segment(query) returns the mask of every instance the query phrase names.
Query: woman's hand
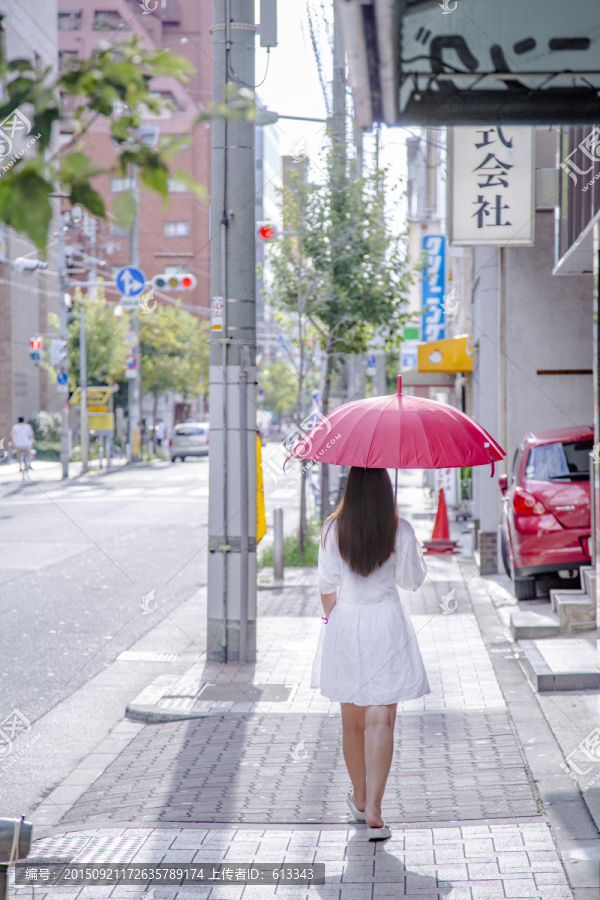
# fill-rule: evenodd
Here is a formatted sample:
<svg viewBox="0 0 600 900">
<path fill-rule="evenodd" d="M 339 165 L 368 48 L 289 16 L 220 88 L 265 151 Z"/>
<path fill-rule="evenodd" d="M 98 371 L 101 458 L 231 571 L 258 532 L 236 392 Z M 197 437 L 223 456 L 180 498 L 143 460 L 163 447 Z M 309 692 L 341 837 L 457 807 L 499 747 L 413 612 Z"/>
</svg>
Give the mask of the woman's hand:
<svg viewBox="0 0 600 900">
<path fill-rule="evenodd" d="M 337 600 L 337 591 L 327 594 L 321 594 L 321 600 L 324 612 L 326 617 L 330 617 L 329 616 Z"/>
</svg>

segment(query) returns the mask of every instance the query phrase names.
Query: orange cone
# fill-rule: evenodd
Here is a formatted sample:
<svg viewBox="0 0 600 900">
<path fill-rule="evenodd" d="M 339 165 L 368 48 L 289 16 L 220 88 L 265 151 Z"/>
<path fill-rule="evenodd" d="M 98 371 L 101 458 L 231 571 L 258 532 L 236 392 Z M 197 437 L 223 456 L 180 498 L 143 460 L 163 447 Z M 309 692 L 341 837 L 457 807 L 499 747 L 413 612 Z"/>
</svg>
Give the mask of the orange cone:
<svg viewBox="0 0 600 900">
<path fill-rule="evenodd" d="M 459 552 L 457 549 L 457 542 L 450 539 L 449 532 L 449 524 L 444 489 L 440 487 L 438 499 L 438 505 L 437 512 L 431 539 L 424 542 L 425 553 L 452 553 Z"/>
</svg>

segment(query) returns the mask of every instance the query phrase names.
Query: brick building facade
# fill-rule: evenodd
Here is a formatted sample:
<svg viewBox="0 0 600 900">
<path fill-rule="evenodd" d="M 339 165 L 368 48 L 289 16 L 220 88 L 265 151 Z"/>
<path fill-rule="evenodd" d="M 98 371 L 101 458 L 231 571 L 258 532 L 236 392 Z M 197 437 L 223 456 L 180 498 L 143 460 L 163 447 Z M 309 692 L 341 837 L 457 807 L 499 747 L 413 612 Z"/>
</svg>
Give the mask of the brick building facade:
<svg viewBox="0 0 600 900">
<path fill-rule="evenodd" d="M 206 188 L 206 200 L 200 198 L 175 179 L 171 179 L 169 201 L 166 207 L 161 197 L 140 185 L 139 240 L 139 264 L 149 278 L 164 272 L 188 271 L 197 277 L 197 288 L 180 296 L 184 307 L 203 316 L 208 315 L 209 304 L 210 246 L 209 225 L 210 163 L 210 123 L 193 126 L 198 114 L 211 101 L 211 5 L 190 0 L 163 0 L 146 4 L 150 12 L 145 12 L 138 2 L 82 0 L 75 6 L 58 1 L 58 41 L 62 65 L 67 65 L 70 57 L 86 58 L 95 49 L 114 45 L 137 34 L 146 48 L 162 47 L 187 58 L 197 71 L 185 85 L 172 78 L 156 78 L 150 87 L 164 102 L 161 115 L 148 114 L 143 123 L 157 127 L 160 135 L 182 135 L 193 130 L 193 138 L 188 148 L 178 153 L 171 163 L 172 171 L 183 170 Z M 95 242 L 97 255 L 107 263 L 103 270 L 109 275 L 129 262 L 129 235 L 120 231 L 110 214 L 106 221 L 99 221 Z M 115 154 L 106 122 L 99 121 L 86 138 L 86 151 L 103 167 L 110 167 Z M 129 179 L 101 175 L 94 182 L 110 213 L 117 195 L 130 189 Z M 69 138 L 69 122 L 66 116 L 62 126 L 63 141 Z M 117 291 L 107 288 L 108 300 L 117 300 Z M 85 235 L 75 233 L 70 239 L 86 243 Z M 176 293 L 162 295 L 163 302 L 176 299 Z"/>
<path fill-rule="evenodd" d="M 19 416 L 30 417 L 41 409 L 59 411 L 65 395 L 58 394 L 45 371 L 29 360 L 29 342 L 31 338 L 48 332 L 48 312 L 58 312 L 58 297 L 56 223 L 52 222 L 47 258 L 48 268 L 31 274 L 20 274 L 11 267 L 10 261 L 25 256 L 31 259 L 39 258 L 40 254 L 29 240 L 10 229 L 0 229 L 0 438 L 8 442 L 11 428 Z M 57 29 L 55 4 L 42 0 L 30 0 L 25 5 L 16 0 L 0 0 L 2 50 L 8 59 L 23 58 L 30 60 L 36 67 L 55 69 L 57 64 Z M 12 148 L 6 160 L 25 146 L 32 136 L 24 133 L 25 129 L 14 135 Z M 25 107 L 20 111 L 27 119 L 29 110 Z"/>
</svg>

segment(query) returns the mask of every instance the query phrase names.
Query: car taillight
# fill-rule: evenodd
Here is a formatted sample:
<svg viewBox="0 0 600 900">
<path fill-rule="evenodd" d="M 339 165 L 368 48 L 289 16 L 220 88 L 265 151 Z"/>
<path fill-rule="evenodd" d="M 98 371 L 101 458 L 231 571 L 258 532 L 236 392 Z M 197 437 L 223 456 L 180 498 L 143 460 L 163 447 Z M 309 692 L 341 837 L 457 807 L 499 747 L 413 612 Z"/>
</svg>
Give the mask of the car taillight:
<svg viewBox="0 0 600 900">
<path fill-rule="evenodd" d="M 207 434 L 206 442 L 207 446 L 209 443 L 209 437 Z"/>
<path fill-rule="evenodd" d="M 169 438 L 169 447 L 173 446 L 172 445 L 172 440 L 173 439 Z"/>
<path fill-rule="evenodd" d="M 514 494 L 513 503 L 514 511 L 520 515 L 542 515 L 547 512 L 542 503 L 529 493 L 521 489 L 517 489 Z"/>
</svg>

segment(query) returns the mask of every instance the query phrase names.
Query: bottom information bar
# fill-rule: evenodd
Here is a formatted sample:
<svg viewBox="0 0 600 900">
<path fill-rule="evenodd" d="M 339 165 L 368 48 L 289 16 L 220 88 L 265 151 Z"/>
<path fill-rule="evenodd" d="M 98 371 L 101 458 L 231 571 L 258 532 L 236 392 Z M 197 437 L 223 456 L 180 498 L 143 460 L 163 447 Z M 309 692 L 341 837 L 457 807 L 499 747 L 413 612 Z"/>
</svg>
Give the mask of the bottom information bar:
<svg viewBox="0 0 600 900">
<path fill-rule="evenodd" d="M 325 867 L 324 863 L 310 864 L 296 864 L 237 863 L 169 865 L 165 864 L 97 864 L 87 863 L 82 865 L 35 862 L 17 863 L 15 869 L 15 883 L 21 884 L 99 885 L 108 884 L 134 885 L 139 884 L 206 884 L 225 883 L 252 884 L 325 884 Z"/>
</svg>

